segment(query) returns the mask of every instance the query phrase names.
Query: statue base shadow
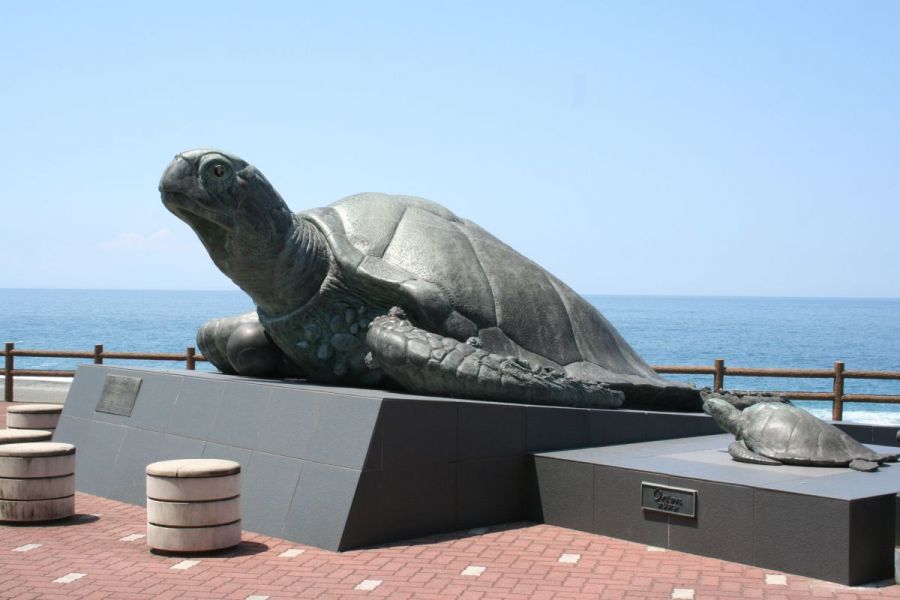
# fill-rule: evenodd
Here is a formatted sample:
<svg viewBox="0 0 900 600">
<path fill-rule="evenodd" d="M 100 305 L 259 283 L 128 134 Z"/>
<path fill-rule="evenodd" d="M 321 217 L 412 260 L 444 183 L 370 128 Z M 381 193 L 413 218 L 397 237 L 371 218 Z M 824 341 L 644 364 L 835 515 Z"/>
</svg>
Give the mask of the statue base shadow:
<svg viewBox="0 0 900 600">
<path fill-rule="evenodd" d="M 665 548 L 807 576 L 853 586 L 894 578 L 895 516 L 900 479 L 900 463 L 882 466 L 877 473 L 863 473 L 844 468 L 752 465 L 733 461 L 727 451 L 732 435 L 709 436 L 535 454 L 530 479 L 529 517 L 533 520 Z M 680 488 L 674 494 L 694 493 L 695 517 L 660 511 L 652 496 L 652 490 L 659 489 L 662 498 L 669 488 Z M 874 430 L 891 429 L 853 425 L 848 432 L 870 443 Z M 888 452 L 897 448 L 873 446 L 876 451 Z M 643 484 L 651 491 L 642 498 Z"/>
<path fill-rule="evenodd" d="M 163 371 L 85 364 L 75 374 L 54 439 L 76 444 L 76 489 L 90 494 L 138 505 L 145 505 L 145 466 L 155 461 L 180 458 L 218 458 L 234 460 L 242 465 L 242 516 L 244 529 L 330 550 L 346 550 L 453 531 L 525 520 L 528 516 L 528 485 L 531 453 L 719 433 L 719 427 L 705 414 L 547 407 L 408 395 L 383 391 L 255 379 L 191 371 Z"/>
</svg>

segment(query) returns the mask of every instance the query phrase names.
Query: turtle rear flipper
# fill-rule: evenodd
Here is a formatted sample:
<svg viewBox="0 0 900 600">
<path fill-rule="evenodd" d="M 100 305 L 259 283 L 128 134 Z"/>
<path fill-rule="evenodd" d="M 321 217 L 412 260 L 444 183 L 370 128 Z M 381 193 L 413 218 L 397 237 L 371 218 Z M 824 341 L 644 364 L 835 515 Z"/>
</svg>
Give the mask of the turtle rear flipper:
<svg viewBox="0 0 900 600">
<path fill-rule="evenodd" d="M 402 317 L 402 312 L 392 310 L 389 315 L 377 317 L 369 327 L 366 340 L 370 351 L 367 363 L 371 368 L 379 368 L 410 393 L 441 394 L 456 397 L 535 404 L 597 408 L 618 408 L 623 404 L 624 394 L 601 383 L 571 378 L 561 371 L 545 368 L 533 368 L 524 361 L 487 352 L 479 348 L 478 338 L 473 338 L 466 343 L 417 328 Z"/>
<path fill-rule="evenodd" d="M 879 466 L 879 463 L 871 461 L 860 459 L 854 459 L 849 463 L 849 467 L 855 470 L 867 472 L 871 472 L 877 470 Z"/>
<path fill-rule="evenodd" d="M 741 441 L 735 441 L 729 445 L 728 452 L 735 461 L 755 464 L 774 465 L 781 465 L 782 463 L 776 460 L 763 456 L 752 451 Z"/>
<path fill-rule="evenodd" d="M 886 462 L 897 462 L 900 455 L 896 454 L 879 454 L 877 462 L 881 463 Z"/>
</svg>

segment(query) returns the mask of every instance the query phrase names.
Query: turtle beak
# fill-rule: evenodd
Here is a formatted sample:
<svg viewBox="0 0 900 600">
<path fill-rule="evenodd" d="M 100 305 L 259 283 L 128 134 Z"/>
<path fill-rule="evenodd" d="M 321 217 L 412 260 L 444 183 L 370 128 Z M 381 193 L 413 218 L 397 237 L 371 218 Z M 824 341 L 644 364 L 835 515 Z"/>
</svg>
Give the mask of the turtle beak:
<svg viewBox="0 0 900 600">
<path fill-rule="evenodd" d="M 163 173 L 159 183 L 159 190 L 164 198 L 167 193 L 189 193 L 193 187 L 193 170 L 190 163 L 179 154 L 170 164 Z"/>
</svg>

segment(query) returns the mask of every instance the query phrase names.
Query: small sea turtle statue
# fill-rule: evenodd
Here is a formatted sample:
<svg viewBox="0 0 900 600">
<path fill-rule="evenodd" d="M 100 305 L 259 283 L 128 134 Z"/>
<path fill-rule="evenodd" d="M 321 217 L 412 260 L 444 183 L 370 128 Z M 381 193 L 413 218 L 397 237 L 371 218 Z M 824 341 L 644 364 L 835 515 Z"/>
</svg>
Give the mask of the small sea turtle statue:
<svg viewBox="0 0 900 600">
<path fill-rule="evenodd" d="M 441 205 L 416 197 L 369 193 L 348 197 L 327 207 L 293 214 L 275 189 L 257 169 L 234 155 L 202 148 L 178 154 L 162 176 L 159 187 L 165 207 L 194 229 L 216 265 L 254 300 L 257 312 L 209 321 L 199 329 L 198 344 L 203 353 L 221 372 L 263 377 L 293 375 L 317 382 L 373 387 L 398 386 L 410 392 L 514 402 L 597 407 L 629 406 L 670 410 L 701 410 L 699 393 L 689 386 L 663 379 L 649 367 L 594 307 L 549 273 L 473 223 L 459 218 Z"/>
<path fill-rule="evenodd" d="M 741 411 L 722 398 L 710 397 L 704 402 L 703 409 L 714 418 L 719 425 L 736 437 L 736 441 L 731 443 L 728 450 L 734 460 L 742 462 L 770 465 L 784 464 L 829 467 L 847 467 L 861 471 L 875 471 L 881 463 L 897 461 L 898 454 L 879 454 L 864 446 L 836 427 L 793 405 L 769 402 L 755 404 Z"/>
</svg>

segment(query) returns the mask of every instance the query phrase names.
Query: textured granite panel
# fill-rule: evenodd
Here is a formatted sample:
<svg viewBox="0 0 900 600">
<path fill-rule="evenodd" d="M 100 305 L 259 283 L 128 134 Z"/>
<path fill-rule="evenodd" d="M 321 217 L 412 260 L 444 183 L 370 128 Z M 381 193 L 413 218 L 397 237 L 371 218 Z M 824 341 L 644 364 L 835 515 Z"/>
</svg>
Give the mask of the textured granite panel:
<svg viewBox="0 0 900 600">
<path fill-rule="evenodd" d="M 505 458 L 459 462 L 457 471 L 458 483 L 457 528 L 464 529 L 487 525 L 520 521 L 525 519 L 525 494 L 526 462 L 524 457 Z"/>
<path fill-rule="evenodd" d="M 459 402 L 451 402 L 411 400 L 384 399 L 379 425 L 382 432 L 382 469 L 388 470 L 399 469 L 421 465 L 454 463 L 457 459 L 457 423 Z"/>
<path fill-rule="evenodd" d="M 459 404 L 458 423 L 458 453 L 460 461 L 489 458 L 522 457 L 526 452 L 526 407 L 515 405 L 506 406 L 488 403 L 463 402 Z"/>
<path fill-rule="evenodd" d="M 347 395 L 332 394 L 320 404 L 315 432 L 303 458 L 316 462 L 359 470 L 363 468 L 381 407 L 381 400 Z"/>
<path fill-rule="evenodd" d="M 272 392 L 272 388 L 263 384 L 253 383 L 231 382 L 225 388 L 216 415 L 215 420 L 208 437 L 208 441 L 226 445 L 249 449 L 258 448 L 258 439 L 261 434 L 259 427 L 248 427 L 247 423 L 264 421 L 269 407 L 268 399 Z"/>
<path fill-rule="evenodd" d="M 298 484 L 287 515 L 284 531 L 284 537 L 322 548 L 335 551 L 345 549 L 341 547 L 341 541 L 361 471 L 348 468 L 306 461 L 301 471 Z"/>
<path fill-rule="evenodd" d="M 208 440 L 217 416 L 226 387 L 229 382 L 206 378 L 185 377 L 170 413 L 170 419 L 165 433 L 204 440 Z M 150 379 L 151 374 L 144 377 Z"/>
<path fill-rule="evenodd" d="M 183 377 L 143 377 L 130 419 L 128 423 L 140 428 L 158 432 L 165 431 L 183 380 Z M 122 370 L 121 374 L 128 375 L 127 370 Z M 115 370 L 110 369 L 110 374 L 117 374 Z M 124 420 L 119 422 L 124 424 Z"/>
<path fill-rule="evenodd" d="M 323 403 L 328 401 L 329 395 L 314 391 L 304 394 L 300 399 L 295 390 L 288 388 L 272 387 L 268 402 L 268 408 L 261 422 L 257 421 L 259 432 L 257 448 L 262 451 L 273 454 L 296 457 L 307 457 L 318 422 Z"/>
<path fill-rule="evenodd" d="M 590 429 L 589 410 L 585 409 L 527 406 L 527 432 L 526 443 L 528 452 L 536 452 L 549 451 L 566 448 L 576 448 L 590 445 Z"/>
<path fill-rule="evenodd" d="M 166 436 L 158 432 L 134 428 L 127 428 L 112 471 L 112 478 L 118 494 L 127 502 L 133 504 L 146 505 L 146 477 L 145 470 L 147 465 L 158 460 L 160 449 Z"/>
<path fill-rule="evenodd" d="M 892 578 L 894 574 L 894 563 L 893 559 L 894 541 L 896 495 L 860 499 L 850 503 L 850 560 L 848 582 L 852 585 Z M 894 521 L 894 527 L 889 526 Z"/>
<path fill-rule="evenodd" d="M 305 462 L 299 459 L 275 455 L 257 451 L 252 452 L 246 469 L 242 476 L 242 507 L 244 520 L 254 523 L 254 531 L 277 537 L 283 537 L 286 520 Z"/>
<path fill-rule="evenodd" d="M 654 546 L 666 547 L 668 538 L 668 515 L 642 510 L 640 501 L 641 493 L 641 483 L 648 480 L 647 474 L 631 470 L 593 465 L 594 485 L 593 520 L 593 532 L 603 535 L 629 540 Z M 672 485 L 670 478 L 655 474 L 648 478 L 653 483 L 664 485 Z"/>
<path fill-rule="evenodd" d="M 754 506 L 753 495 L 746 487 L 707 481 L 671 477 L 670 481 L 674 486 L 696 490 L 698 495 L 696 519 L 671 517 L 669 521 L 669 532 L 668 547 L 675 550 L 714 557 L 735 562 L 747 562 L 747 558 L 753 556 L 753 514 Z"/>
<path fill-rule="evenodd" d="M 537 521 L 588 532 L 595 532 L 593 517 L 594 501 L 593 467 L 588 464 L 571 461 L 558 460 L 536 456 L 532 465 L 534 482 L 529 503 L 529 518 Z"/>
<path fill-rule="evenodd" d="M 458 490 L 457 465 L 453 463 L 442 463 L 381 472 L 382 508 L 382 519 L 385 541 L 393 541 L 420 537 L 437 532 L 452 531 L 459 528 L 457 524 L 457 494 Z"/>
<path fill-rule="evenodd" d="M 754 561 L 759 566 L 834 581 L 849 582 L 849 504 L 840 500 L 824 499 L 812 505 L 808 497 L 794 494 L 761 490 L 756 490 L 754 497 Z"/>
</svg>

